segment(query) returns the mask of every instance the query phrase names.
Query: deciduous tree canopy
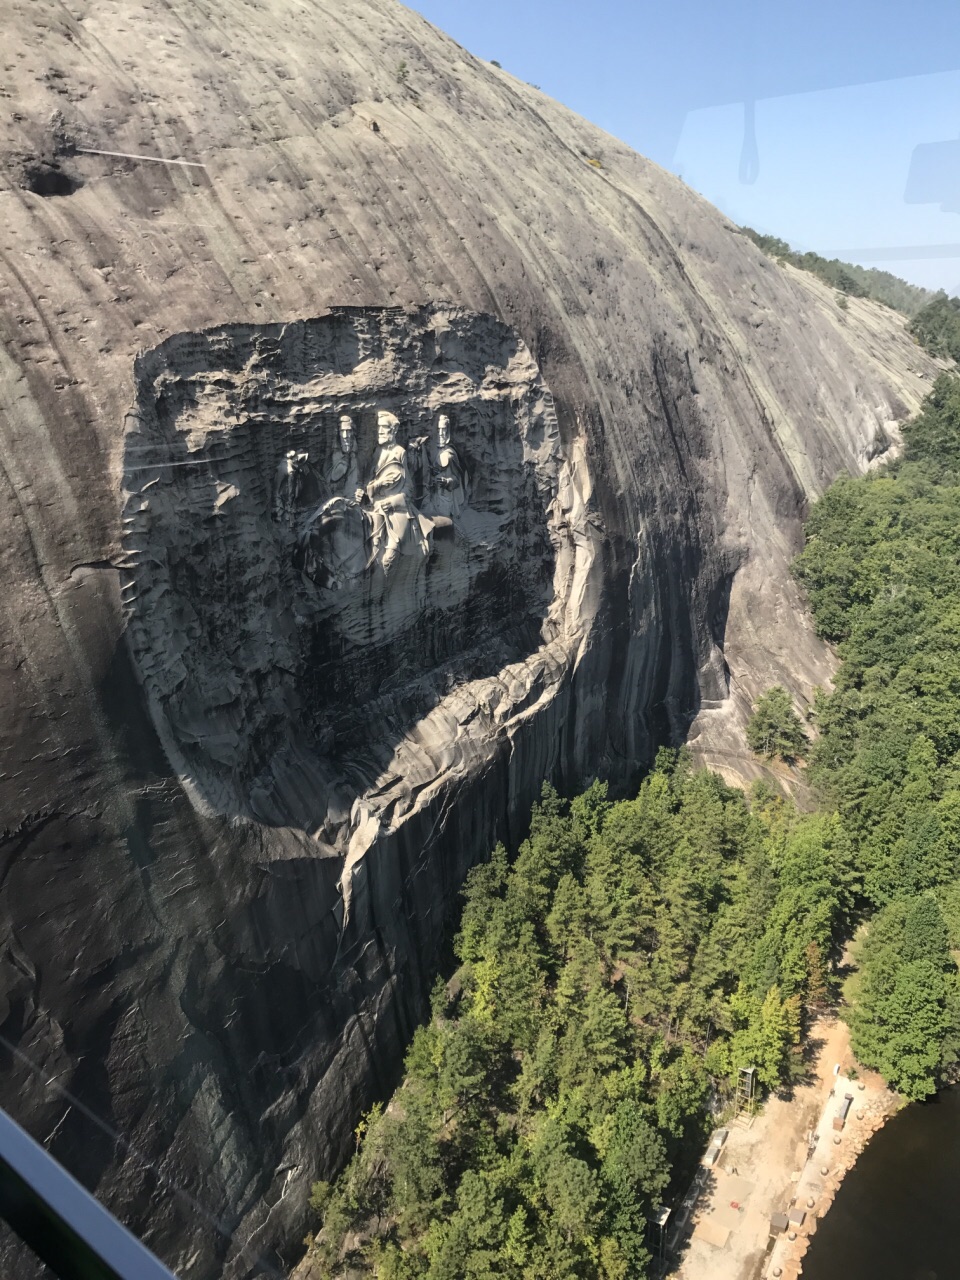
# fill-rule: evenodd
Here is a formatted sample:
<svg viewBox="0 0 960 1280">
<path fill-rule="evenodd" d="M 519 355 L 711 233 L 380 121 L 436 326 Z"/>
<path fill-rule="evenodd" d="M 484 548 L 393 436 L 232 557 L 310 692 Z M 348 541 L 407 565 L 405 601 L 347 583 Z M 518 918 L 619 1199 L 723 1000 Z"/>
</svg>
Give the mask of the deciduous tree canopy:
<svg viewBox="0 0 960 1280">
<path fill-rule="evenodd" d="M 466 889 L 455 980 L 436 991 L 432 1020 L 417 1032 L 407 1060 L 405 1082 L 386 1110 L 371 1115 L 360 1149 L 331 1196 L 321 1191 L 322 1227 L 313 1249 L 332 1275 L 358 1268 L 393 1277 L 643 1276 L 647 1265 L 649 1218 L 668 1188 L 681 1186 L 701 1153 L 708 1122 L 704 1104 L 711 1086 L 727 1097 L 738 1066 L 756 1065 L 763 1085 L 774 1089 L 795 1070 L 805 1002 L 825 999 L 826 968 L 846 930 L 852 895 L 848 851 L 828 818 L 801 816 L 760 788 L 751 802 L 712 773 L 693 771 L 685 754 L 664 753 L 634 799 L 611 804 L 599 783 L 568 805 L 546 787 L 529 832 L 512 865 L 502 847 L 471 873 Z"/>
<path fill-rule="evenodd" d="M 795 712 L 790 695 L 782 686 L 774 686 L 759 697 L 746 729 L 746 737 L 751 750 L 770 759 L 777 758 L 790 762 L 806 756 L 808 739 L 799 716 Z"/>
<path fill-rule="evenodd" d="M 960 298 L 948 297 L 946 293 L 939 293 L 916 313 L 909 327 L 910 333 L 914 335 L 922 346 L 933 355 L 960 361 Z"/>
<path fill-rule="evenodd" d="M 873 268 L 868 268 L 836 259 L 827 259 L 816 252 L 797 252 L 784 240 L 757 232 L 751 228 L 743 227 L 745 234 L 769 256 L 814 274 L 846 295 L 869 297 L 909 316 L 915 315 L 939 296 L 921 287 L 913 285 L 889 272 Z"/>
</svg>

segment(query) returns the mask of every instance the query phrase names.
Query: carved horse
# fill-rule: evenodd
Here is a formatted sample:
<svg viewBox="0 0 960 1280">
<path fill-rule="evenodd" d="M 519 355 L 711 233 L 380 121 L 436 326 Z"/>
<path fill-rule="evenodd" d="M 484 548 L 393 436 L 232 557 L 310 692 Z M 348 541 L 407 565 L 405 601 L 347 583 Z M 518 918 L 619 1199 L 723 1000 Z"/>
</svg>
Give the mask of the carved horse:
<svg viewBox="0 0 960 1280">
<path fill-rule="evenodd" d="M 303 524 L 299 538 L 295 560 L 299 568 L 321 589 L 340 589 L 362 576 L 370 564 L 372 525 L 370 517 L 357 502 L 337 496 L 323 503 Z"/>
<path fill-rule="evenodd" d="M 319 589 L 341 590 L 361 578 L 374 563 L 373 516 L 356 502 L 336 496 L 322 504 L 302 525 L 295 554 L 295 564 Z M 436 540 L 438 550 L 453 541 L 453 521 L 443 517 L 427 520 L 414 510 L 411 522 L 419 522 L 419 529 L 410 528 L 401 545 L 401 555 L 423 557 L 423 543 L 428 541 L 431 551 Z"/>
<path fill-rule="evenodd" d="M 339 590 L 361 578 L 383 551 L 385 545 L 375 546 L 374 531 L 375 515 L 352 499 L 323 493 L 324 482 L 309 464 L 297 457 L 295 464 L 297 478 L 296 493 L 302 504 L 302 495 L 313 485 L 321 485 L 321 500 L 310 507 L 310 514 L 300 522 L 294 561 L 297 567 L 320 589 Z M 453 537 L 452 521 L 442 516 L 429 519 L 421 514 L 418 508 L 425 488 L 426 466 L 423 447 L 426 437 L 411 442 L 409 455 L 411 462 L 411 485 L 414 501 L 409 509 L 410 522 L 400 545 L 400 553 L 407 556 L 426 556 L 432 553 L 434 535 L 442 542 L 451 542 Z"/>
<path fill-rule="evenodd" d="M 327 484 L 305 451 L 289 450 L 278 466 L 274 494 L 274 519 L 289 525 L 296 525 L 305 510 L 313 511 L 330 496 Z"/>
</svg>

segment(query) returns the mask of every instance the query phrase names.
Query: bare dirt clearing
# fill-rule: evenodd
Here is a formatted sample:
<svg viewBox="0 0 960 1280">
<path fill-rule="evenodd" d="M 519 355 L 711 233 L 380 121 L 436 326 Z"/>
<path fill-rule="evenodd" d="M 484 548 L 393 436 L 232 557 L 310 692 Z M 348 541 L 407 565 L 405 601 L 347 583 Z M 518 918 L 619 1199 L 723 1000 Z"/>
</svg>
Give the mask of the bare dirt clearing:
<svg viewBox="0 0 960 1280">
<path fill-rule="evenodd" d="M 670 1273 L 677 1280 L 754 1280 L 762 1276 L 796 1278 L 818 1220 L 831 1205 L 837 1186 L 869 1138 L 897 1106 L 896 1097 L 875 1073 L 862 1073 L 852 1080 L 845 1073 L 854 1066 L 847 1025 L 836 1018 L 823 1019 L 811 1029 L 811 1042 L 817 1047 L 808 1082 L 795 1087 L 790 1098 L 772 1097 L 749 1128 L 734 1125 L 680 1241 L 681 1259 Z M 772 1239 L 770 1219 L 775 1213 L 789 1214 L 800 1209 L 804 1218 Z M 834 1130 L 833 1120 L 849 1093 L 854 1098 L 843 1130 Z"/>
</svg>

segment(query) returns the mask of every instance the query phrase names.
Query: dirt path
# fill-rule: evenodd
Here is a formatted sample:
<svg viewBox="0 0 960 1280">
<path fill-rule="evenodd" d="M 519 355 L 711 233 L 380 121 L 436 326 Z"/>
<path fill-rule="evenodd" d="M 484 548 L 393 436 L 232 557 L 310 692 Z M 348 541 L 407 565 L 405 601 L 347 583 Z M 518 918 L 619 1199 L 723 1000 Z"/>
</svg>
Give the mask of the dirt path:
<svg viewBox="0 0 960 1280">
<path fill-rule="evenodd" d="M 838 1019 L 823 1019 L 811 1029 L 811 1042 L 818 1046 L 809 1083 L 796 1087 L 790 1100 L 772 1097 L 749 1128 L 732 1126 L 722 1154 L 711 1172 L 680 1243 L 680 1261 L 670 1274 L 677 1280 L 756 1280 L 768 1276 L 794 1280 L 818 1219 L 827 1210 L 843 1174 L 853 1163 L 871 1133 L 896 1106 L 896 1099 L 878 1076 L 867 1072 L 850 1081 L 845 1072 L 854 1065 L 847 1026 Z M 770 1221 L 774 1213 L 789 1214 L 795 1207 L 804 1211 L 804 1220 L 772 1239 Z M 833 1119 L 846 1094 L 853 1095 L 848 1121 L 840 1134 L 833 1129 Z"/>
</svg>

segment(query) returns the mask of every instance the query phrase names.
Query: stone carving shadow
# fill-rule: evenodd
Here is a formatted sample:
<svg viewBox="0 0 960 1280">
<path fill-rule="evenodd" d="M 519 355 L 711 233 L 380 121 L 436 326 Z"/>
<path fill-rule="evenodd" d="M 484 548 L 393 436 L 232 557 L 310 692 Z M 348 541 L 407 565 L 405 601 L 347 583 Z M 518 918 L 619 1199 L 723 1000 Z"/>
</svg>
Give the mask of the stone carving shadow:
<svg viewBox="0 0 960 1280">
<path fill-rule="evenodd" d="M 271 326 L 237 325 L 174 337 L 137 360 L 137 402 L 128 419 L 125 456 L 125 543 L 132 574 L 125 587 L 128 643 L 166 753 L 200 805 L 220 814 L 309 830 L 333 850 L 347 828 L 356 796 L 389 786 L 394 749 L 427 715 L 450 703 L 448 718 L 471 713 L 453 694 L 538 650 L 553 595 L 557 536 L 550 519 L 557 492 L 558 434 L 553 403 L 528 352 L 512 330 L 494 318 L 454 309 L 339 308 L 316 319 Z M 449 749 L 423 735 L 423 780 L 448 763 L 430 756 Z"/>
</svg>

